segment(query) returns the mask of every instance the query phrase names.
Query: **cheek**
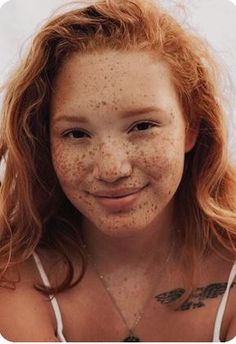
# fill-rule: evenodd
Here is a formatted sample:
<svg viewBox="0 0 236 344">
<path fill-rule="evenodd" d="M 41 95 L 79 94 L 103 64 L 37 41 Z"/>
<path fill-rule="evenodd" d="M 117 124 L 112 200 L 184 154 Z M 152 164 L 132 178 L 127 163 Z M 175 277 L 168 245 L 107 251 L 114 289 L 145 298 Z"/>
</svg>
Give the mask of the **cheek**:
<svg viewBox="0 0 236 344">
<path fill-rule="evenodd" d="M 153 141 L 151 145 L 147 145 L 142 151 L 141 156 L 143 156 L 142 163 L 142 168 L 155 182 L 159 180 L 159 186 L 165 188 L 171 189 L 176 187 L 176 186 L 180 181 L 183 173 L 184 161 L 184 143 L 180 139 L 174 138 L 162 137 L 161 140 L 157 140 Z"/>
<path fill-rule="evenodd" d="M 77 150 L 69 148 L 64 146 L 64 144 L 60 143 L 53 142 L 51 145 L 51 149 L 52 159 L 53 165 L 58 178 L 62 186 L 62 187 L 66 187 L 70 185 L 74 181 L 78 182 L 78 177 L 82 178 L 85 168 L 86 157 L 85 154 L 79 154 Z"/>
</svg>

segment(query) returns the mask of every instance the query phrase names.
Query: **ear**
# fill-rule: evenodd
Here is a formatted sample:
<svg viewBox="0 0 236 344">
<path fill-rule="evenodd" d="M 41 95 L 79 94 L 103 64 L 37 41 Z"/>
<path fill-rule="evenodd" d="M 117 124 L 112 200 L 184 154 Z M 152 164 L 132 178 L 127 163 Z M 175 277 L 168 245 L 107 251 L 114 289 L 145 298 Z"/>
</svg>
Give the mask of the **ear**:
<svg viewBox="0 0 236 344">
<path fill-rule="evenodd" d="M 199 133 L 200 125 L 199 121 L 195 121 L 190 124 L 191 125 L 187 124 L 186 126 L 185 133 L 185 153 L 187 153 L 191 151 L 194 147 L 197 141 L 197 138 Z"/>
</svg>

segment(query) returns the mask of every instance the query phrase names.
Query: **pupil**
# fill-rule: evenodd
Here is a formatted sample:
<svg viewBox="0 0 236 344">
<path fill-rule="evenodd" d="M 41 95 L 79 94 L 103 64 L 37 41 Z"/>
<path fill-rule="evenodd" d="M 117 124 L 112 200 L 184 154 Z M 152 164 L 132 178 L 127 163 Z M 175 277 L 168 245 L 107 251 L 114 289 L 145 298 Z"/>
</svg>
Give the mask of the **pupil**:
<svg viewBox="0 0 236 344">
<path fill-rule="evenodd" d="M 146 123 L 145 122 L 138 124 L 137 128 L 138 127 L 141 131 L 142 130 L 148 129 L 148 128 L 150 124 L 151 123 Z"/>
<path fill-rule="evenodd" d="M 75 138 L 79 138 L 83 137 L 84 133 L 80 131 L 77 131 L 73 132 L 74 139 Z"/>
</svg>

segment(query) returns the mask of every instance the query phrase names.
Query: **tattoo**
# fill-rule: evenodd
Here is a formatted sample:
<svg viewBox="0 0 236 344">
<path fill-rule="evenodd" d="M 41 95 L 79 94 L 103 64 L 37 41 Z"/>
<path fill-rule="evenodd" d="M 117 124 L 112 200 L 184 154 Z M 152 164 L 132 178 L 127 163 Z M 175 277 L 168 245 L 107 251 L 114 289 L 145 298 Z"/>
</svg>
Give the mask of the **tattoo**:
<svg viewBox="0 0 236 344">
<path fill-rule="evenodd" d="M 198 288 L 193 291 L 187 300 L 180 305 L 176 310 L 180 310 L 181 311 L 198 308 L 205 306 L 204 299 L 216 298 L 224 293 L 227 287 L 227 283 L 214 283 L 204 287 Z M 156 301 L 162 304 L 168 304 L 172 303 L 177 300 L 185 293 L 185 289 L 182 288 L 178 288 L 171 291 L 162 293 L 158 295 L 155 296 Z M 235 281 L 231 286 L 231 289 L 235 284 L 236 286 L 236 282 Z"/>
</svg>

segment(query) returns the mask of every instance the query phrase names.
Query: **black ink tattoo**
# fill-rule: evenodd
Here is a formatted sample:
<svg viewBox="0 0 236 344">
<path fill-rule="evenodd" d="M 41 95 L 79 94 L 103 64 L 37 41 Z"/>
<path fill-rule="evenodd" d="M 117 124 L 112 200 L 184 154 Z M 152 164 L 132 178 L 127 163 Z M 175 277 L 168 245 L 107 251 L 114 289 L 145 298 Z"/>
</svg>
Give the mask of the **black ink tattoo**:
<svg viewBox="0 0 236 344">
<path fill-rule="evenodd" d="M 175 310 L 181 310 L 181 311 L 198 308 L 205 306 L 204 300 L 207 299 L 212 298 L 216 298 L 224 293 L 227 287 L 227 283 L 214 283 L 204 287 L 198 288 L 194 290 L 188 299 L 180 305 L 181 306 Z M 178 288 L 171 291 L 162 293 L 158 295 L 155 296 L 156 301 L 162 304 L 168 304 L 172 303 L 177 300 L 185 293 L 185 289 L 181 288 Z M 235 284 L 236 286 L 236 282 L 235 281 L 231 286 L 231 289 Z"/>
<path fill-rule="evenodd" d="M 162 293 L 156 296 L 155 295 L 156 300 L 162 304 L 168 304 L 173 302 L 180 298 L 183 294 L 184 294 L 185 290 L 181 288 L 179 288 L 174 290 L 173 290 L 169 292 Z"/>
</svg>

